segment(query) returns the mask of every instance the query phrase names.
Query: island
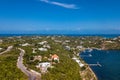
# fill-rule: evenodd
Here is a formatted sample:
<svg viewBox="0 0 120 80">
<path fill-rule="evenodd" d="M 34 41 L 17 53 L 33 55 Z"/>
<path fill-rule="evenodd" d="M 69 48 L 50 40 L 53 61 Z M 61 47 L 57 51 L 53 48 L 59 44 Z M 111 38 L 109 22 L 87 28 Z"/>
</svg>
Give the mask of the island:
<svg viewBox="0 0 120 80">
<path fill-rule="evenodd" d="M 105 50 L 112 50 L 117 49 L 115 50 L 120 50 L 120 38 L 119 36 L 114 38 L 106 38 L 98 36 L 72 36 L 56 35 L 48 36 L 50 35 L 44 36 L 39 36 L 35 35 L 37 36 L 20 36 L 0 37 L 0 65 L 1 63 L 0 70 L 0 80 L 97 80 L 97 77 L 89 66 L 80 56 L 81 52 L 85 51 L 86 50 L 91 51 L 92 49 Z"/>
</svg>

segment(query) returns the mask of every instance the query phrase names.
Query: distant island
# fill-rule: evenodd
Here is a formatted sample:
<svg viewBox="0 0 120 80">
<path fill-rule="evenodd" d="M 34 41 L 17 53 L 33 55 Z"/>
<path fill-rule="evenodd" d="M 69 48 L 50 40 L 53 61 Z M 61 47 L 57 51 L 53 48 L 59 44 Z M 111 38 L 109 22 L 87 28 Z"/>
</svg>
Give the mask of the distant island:
<svg viewBox="0 0 120 80">
<path fill-rule="evenodd" d="M 55 35 L 51 35 L 35 36 L 37 35 L 27 36 L 28 35 L 22 36 L 19 35 L 15 36 L 0 37 L 0 65 L 1 63 L 0 70 L 0 79 L 9 80 L 7 79 L 14 80 L 57 80 L 97 80 L 97 77 L 86 62 L 79 56 L 81 52 L 85 51 L 86 50 L 91 51 L 92 49 L 105 50 L 120 50 L 120 36 L 112 38 L 107 38 L 100 36 L 73 36 Z"/>
</svg>

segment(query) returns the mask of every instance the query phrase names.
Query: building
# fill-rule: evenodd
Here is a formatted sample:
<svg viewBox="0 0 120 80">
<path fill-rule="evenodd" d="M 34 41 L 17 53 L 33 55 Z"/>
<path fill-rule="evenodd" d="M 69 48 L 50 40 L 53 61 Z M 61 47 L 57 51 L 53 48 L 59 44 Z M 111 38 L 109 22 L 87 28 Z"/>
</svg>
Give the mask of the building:
<svg viewBox="0 0 120 80">
<path fill-rule="evenodd" d="M 32 53 L 36 53 L 36 48 L 31 48 L 33 49 Z"/>
<path fill-rule="evenodd" d="M 46 48 L 50 49 L 51 48 L 50 45 L 43 45 L 44 48 Z"/>
<path fill-rule="evenodd" d="M 34 56 L 34 61 L 37 60 L 42 61 L 42 56 L 38 55 L 40 56 Z"/>
<path fill-rule="evenodd" d="M 81 63 L 80 62 L 79 66 L 82 67 L 85 65 Z"/>
<path fill-rule="evenodd" d="M 66 43 L 69 43 L 71 41 L 69 40 L 65 40 Z"/>
<path fill-rule="evenodd" d="M 67 50 L 71 50 L 70 46 L 65 46 L 66 51 Z"/>
<path fill-rule="evenodd" d="M 80 49 L 84 48 L 82 47 L 84 46 L 78 46 L 75 48 Z"/>
<path fill-rule="evenodd" d="M 46 48 L 38 48 L 38 50 L 43 51 L 48 51 L 48 49 Z"/>
<path fill-rule="evenodd" d="M 58 40 L 53 40 L 57 43 L 62 43 L 62 41 Z"/>
<path fill-rule="evenodd" d="M 49 62 L 42 62 L 44 63 L 40 63 L 35 67 L 40 68 L 41 72 L 43 73 L 47 72 L 47 69 L 52 66 L 51 65 Z"/>
<path fill-rule="evenodd" d="M 3 49 L 1 48 L 0 48 L 1 51 Z"/>
<path fill-rule="evenodd" d="M 0 39 L 0 43 L 2 43 L 4 41 Z"/>
<path fill-rule="evenodd" d="M 46 41 L 41 41 L 43 42 L 39 42 L 38 44 L 43 45 L 49 43 Z"/>
<path fill-rule="evenodd" d="M 76 60 L 74 61 L 78 63 L 80 67 L 83 67 L 85 65 L 82 63 L 81 62 L 78 58 L 74 57 L 71 59 Z"/>
<path fill-rule="evenodd" d="M 30 44 L 28 43 L 24 43 L 26 44 L 21 44 L 21 46 L 30 46 Z"/>
<path fill-rule="evenodd" d="M 51 56 L 51 59 L 55 61 L 58 61 L 59 63 L 59 56 L 55 54 Z"/>
</svg>

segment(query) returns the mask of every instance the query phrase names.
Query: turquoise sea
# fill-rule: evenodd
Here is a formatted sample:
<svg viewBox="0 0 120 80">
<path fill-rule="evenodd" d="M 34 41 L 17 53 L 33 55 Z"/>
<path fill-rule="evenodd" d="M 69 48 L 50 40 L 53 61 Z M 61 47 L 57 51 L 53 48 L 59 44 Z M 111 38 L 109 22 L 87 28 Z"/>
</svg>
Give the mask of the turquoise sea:
<svg viewBox="0 0 120 80">
<path fill-rule="evenodd" d="M 120 50 L 94 50 L 90 52 L 86 51 L 81 53 L 80 56 L 89 64 L 96 64 L 98 61 L 102 66 L 103 67 L 97 66 L 91 66 L 92 69 L 98 78 L 98 80 L 120 80 Z"/>
</svg>

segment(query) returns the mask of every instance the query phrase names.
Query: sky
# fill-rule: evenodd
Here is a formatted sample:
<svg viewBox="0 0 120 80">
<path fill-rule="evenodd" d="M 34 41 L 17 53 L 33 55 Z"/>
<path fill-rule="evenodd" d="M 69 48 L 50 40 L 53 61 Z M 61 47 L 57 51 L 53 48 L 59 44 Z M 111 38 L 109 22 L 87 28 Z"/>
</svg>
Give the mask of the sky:
<svg viewBox="0 0 120 80">
<path fill-rule="evenodd" d="M 5 33 L 12 34 L 20 34 L 24 33 L 31 34 L 74 34 L 120 34 L 120 0 L 0 0 L 0 34 L 7 34 Z"/>
</svg>

